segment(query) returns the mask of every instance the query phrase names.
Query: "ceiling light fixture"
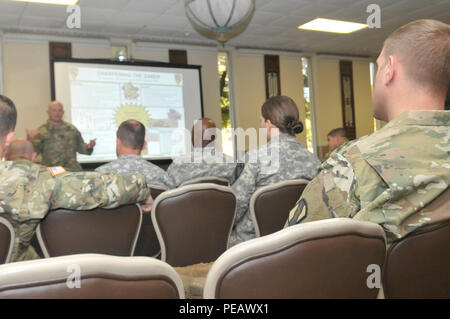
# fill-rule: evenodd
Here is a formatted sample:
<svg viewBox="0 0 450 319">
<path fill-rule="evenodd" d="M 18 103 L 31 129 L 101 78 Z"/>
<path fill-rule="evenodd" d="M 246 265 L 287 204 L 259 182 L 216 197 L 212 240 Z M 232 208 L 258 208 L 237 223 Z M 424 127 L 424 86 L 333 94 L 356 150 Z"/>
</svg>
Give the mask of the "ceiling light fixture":
<svg viewBox="0 0 450 319">
<path fill-rule="evenodd" d="M 335 20 L 321 18 L 317 18 L 313 20 L 297 27 L 299 28 L 297 29 L 308 30 L 337 33 L 349 33 L 357 31 L 369 26 L 366 24 L 356 23 L 343 21 Z"/>
<path fill-rule="evenodd" d="M 12 1 L 25 2 L 35 3 L 44 4 L 62 5 L 66 5 L 68 6 L 77 4 L 79 0 L 14 0 Z"/>
<path fill-rule="evenodd" d="M 252 19 L 255 9 L 255 0 L 185 0 L 185 9 L 186 15 L 195 30 L 202 35 L 208 38 L 216 40 L 223 44 L 232 38 L 237 36 L 244 31 Z"/>
</svg>

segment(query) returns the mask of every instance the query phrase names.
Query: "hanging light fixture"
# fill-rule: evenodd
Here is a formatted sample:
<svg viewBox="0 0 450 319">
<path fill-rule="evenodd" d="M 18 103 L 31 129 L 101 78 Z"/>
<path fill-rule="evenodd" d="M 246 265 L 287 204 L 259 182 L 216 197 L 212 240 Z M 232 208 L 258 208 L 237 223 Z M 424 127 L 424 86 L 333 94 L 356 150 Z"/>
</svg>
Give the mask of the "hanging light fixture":
<svg viewBox="0 0 450 319">
<path fill-rule="evenodd" d="M 185 11 L 188 18 L 195 30 L 204 36 L 218 41 L 223 44 L 233 37 L 235 37 L 244 31 L 250 22 L 255 10 L 255 0 L 185 0 Z"/>
</svg>

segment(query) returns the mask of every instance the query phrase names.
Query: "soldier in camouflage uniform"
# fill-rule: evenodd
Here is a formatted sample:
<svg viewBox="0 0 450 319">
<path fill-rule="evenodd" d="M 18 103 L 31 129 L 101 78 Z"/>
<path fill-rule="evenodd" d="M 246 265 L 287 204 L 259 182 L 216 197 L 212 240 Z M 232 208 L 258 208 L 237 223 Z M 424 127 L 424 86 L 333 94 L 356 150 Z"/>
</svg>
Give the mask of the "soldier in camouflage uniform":
<svg viewBox="0 0 450 319">
<path fill-rule="evenodd" d="M 95 144 L 95 140 L 91 140 L 89 144 L 86 144 L 77 128 L 71 124 L 63 121 L 62 119 L 64 112 L 62 104 L 57 101 L 51 102 L 47 111 L 49 115 L 49 119 L 46 124 L 39 127 L 37 131 L 33 130 L 27 131 L 28 139 L 32 141 L 34 148 L 41 158 L 41 164 L 47 166 L 63 166 L 67 169 L 74 170 L 81 170 L 81 166 L 76 160 L 76 153 L 84 154 L 88 155 L 92 154 Z"/>
<path fill-rule="evenodd" d="M 18 163 L 24 163 L 29 164 L 35 161 L 37 154 L 34 150 L 32 143 L 30 141 L 23 139 L 15 139 L 10 145 L 7 152 L 6 156 L 6 160 L 10 161 L 14 161 Z"/>
<path fill-rule="evenodd" d="M 79 210 L 92 209 L 97 207 L 112 208 L 120 205 L 146 201 L 143 210 L 147 212 L 151 209 L 152 199 L 144 176 L 139 174 L 124 176 L 117 174 L 109 174 L 103 175 L 96 172 L 78 172 L 66 173 L 60 167 L 60 171 L 31 163 L 23 164 L 10 161 L 0 162 L 0 216 L 10 221 L 13 226 L 16 235 L 11 262 L 39 258 L 30 242 L 40 221 L 44 218 L 49 210 L 60 208 Z M 12 101 L 0 94 L 0 157 L 8 146 L 12 139 L 17 116 L 16 109 Z"/>
<path fill-rule="evenodd" d="M 303 126 L 299 119 L 298 109 L 294 101 L 288 97 L 278 96 L 269 99 L 262 107 L 261 128 L 267 128 L 267 137 L 270 142 L 250 151 L 245 156 L 245 167 L 236 182 L 231 186 L 237 198 L 237 206 L 235 220 L 229 243 L 232 246 L 255 237 L 255 231 L 250 214 L 249 205 L 251 196 L 258 188 L 282 181 L 296 179 L 304 179 L 311 180 L 316 176 L 320 163 L 318 158 L 305 149 L 294 135 L 302 132 Z M 272 131 L 273 127 L 279 129 Z"/>
<path fill-rule="evenodd" d="M 448 186 L 450 182 L 449 146 L 450 134 L 450 111 L 444 111 L 444 103 L 449 83 L 450 65 L 447 60 L 450 55 L 450 26 L 434 20 L 419 20 L 406 25 L 397 30 L 386 40 L 382 51 L 377 61 L 378 68 L 373 96 L 373 107 L 375 118 L 390 122 L 378 131 L 360 139 L 349 142 L 336 150 L 327 161 L 322 164 L 319 175 L 309 183 L 297 205 L 291 210 L 287 223 L 288 225 L 335 217 L 348 217 L 380 224 L 385 230 L 389 243 L 399 239 L 420 226 L 450 218 L 450 206 Z"/>
<path fill-rule="evenodd" d="M 172 188 L 172 184 L 166 172 L 159 167 L 143 159 L 140 155 L 146 144 L 145 137 L 145 128 L 143 124 L 135 120 L 129 120 L 122 123 L 119 127 L 117 132 L 116 149 L 118 159 L 97 168 L 96 170 L 104 173 L 113 172 L 118 172 L 124 174 L 140 173 L 146 176 L 147 184 L 156 185 L 166 188 Z"/>
<path fill-rule="evenodd" d="M 195 123 L 192 132 L 192 140 L 193 150 L 189 154 L 175 158 L 170 166 L 168 167 L 167 172 L 172 181 L 173 187 L 177 187 L 184 182 L 202 177 L 211 176 L 227 179 L 231 185 L 234 180 L 234 173 L 236 166 L 232 158 L 225 155 L 214 146 L 216 125 L 210 118 L 202 118 Z"/>
<path fill-rule="evenodd" d="M 347 135 L 347 134 L 344 128 L 337 128 L 330 131 L 327 136 L 328 146 L 328 152 L 324 155 L 324 160 L 328 159 L 332 152 L 340 146 L 345 143 L 348 142 Z"/>
</svg>

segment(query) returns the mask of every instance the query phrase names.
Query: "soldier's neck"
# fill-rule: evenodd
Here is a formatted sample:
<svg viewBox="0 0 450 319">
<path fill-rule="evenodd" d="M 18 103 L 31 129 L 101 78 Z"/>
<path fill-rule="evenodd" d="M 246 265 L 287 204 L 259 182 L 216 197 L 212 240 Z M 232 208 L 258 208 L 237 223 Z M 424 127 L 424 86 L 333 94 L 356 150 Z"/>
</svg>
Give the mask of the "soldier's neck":
<svg viewBox="0 0 450 319">
<path fill-rule="evenodd" d="M 62 120 L 57 122 L 53 121 L 49 119 L 49 123 L 52 125 L 57 126 L 61 125 L 63 122 Z"/>
<path fill-rule="evenodd" d="M 141 150 L 127 149 L 126 150 L 122 150 L 117 153 L 118 157 L 120 157 L 126 155 L 135 155 L 140 156 L 141 154 Z"/>
</svg>

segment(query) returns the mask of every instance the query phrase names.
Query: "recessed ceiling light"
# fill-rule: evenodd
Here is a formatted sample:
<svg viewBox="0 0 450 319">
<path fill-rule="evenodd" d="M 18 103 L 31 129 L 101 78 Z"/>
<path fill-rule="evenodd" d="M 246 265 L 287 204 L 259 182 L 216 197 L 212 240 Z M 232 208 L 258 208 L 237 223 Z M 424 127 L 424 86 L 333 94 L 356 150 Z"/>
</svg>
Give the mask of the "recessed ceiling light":
<svg viewBox="0 0 450 319">
<path fill-rule="evenodd" d="M 299 28 L 297 29 L 308 30 L 338 33 L 350 33 L 367 27 L 369 26 L 365 24 L 334 20 L 321 18 L 317 18 L 313 20 L 297 27 Z"/>
<path fill-rule="evenodd" d="M 77 4 L 79 0 L 14 0 L 12 1 L 27 2 L 44 4 L 65 5 L 73 5 Z"/>
</svg>

